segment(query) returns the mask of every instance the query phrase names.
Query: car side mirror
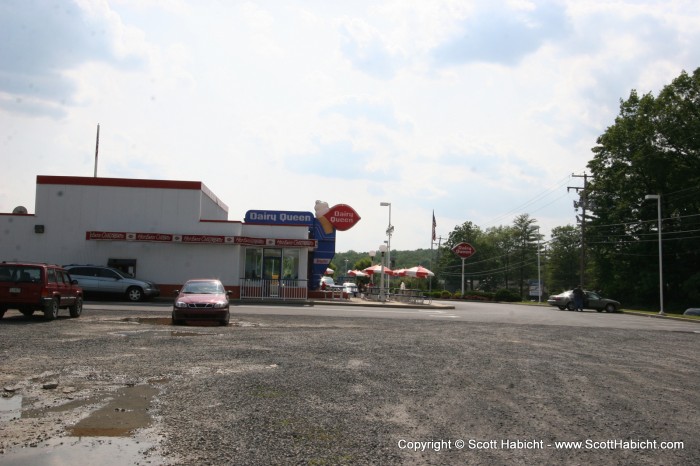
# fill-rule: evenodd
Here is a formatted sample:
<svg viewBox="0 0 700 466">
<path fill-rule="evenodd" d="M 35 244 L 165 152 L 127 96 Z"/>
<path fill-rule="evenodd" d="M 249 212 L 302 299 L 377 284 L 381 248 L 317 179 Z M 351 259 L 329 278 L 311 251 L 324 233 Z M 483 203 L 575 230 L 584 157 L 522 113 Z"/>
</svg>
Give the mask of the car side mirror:
<svg viewBox="0 0 700 466">
<path fill-rule="evenodd" d="M 180 290 L 174 290 L 173 294 L 178 295 L 180 292 Z"/>
<path fill-rule="evenodd" d="M 229 296 L 233 293 L 232 292 L 231 290 L 226 290 L 226 296 L 229 297 L 231 297 Z"/>
<path fill-rule="evenodd" d="M 71 282 L 71 284 L 76 285 L 80 284 L 79 283 L 78 280 L 74 279 L 72 279 Z"/>
</svg>

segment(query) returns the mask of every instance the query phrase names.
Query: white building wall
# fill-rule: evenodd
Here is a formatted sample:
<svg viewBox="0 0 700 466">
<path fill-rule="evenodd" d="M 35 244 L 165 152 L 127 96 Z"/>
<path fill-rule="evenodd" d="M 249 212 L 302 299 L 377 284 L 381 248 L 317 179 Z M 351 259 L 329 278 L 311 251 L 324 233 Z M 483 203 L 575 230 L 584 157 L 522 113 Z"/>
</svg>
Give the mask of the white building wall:
<svg viewBox="0 0 700 466">
<path fill-rule="evenodd" d="M 206 190 L 87 185 L 77 184 L 51 184 L 45 180 L 37 186 L 35 215 L 0 215 L 0 260 L 48 262 L 60 264 L 95 264 L 106 265 L 109 259 L 136 259 L 136 275 L 160 284 L 177 285 L 190 278 L 218 277 L 227 285 L 237 285 L 245 270 L 245 247 L 231 244 L 203 244 L 195 243 L 87 240 L 86 231 L 196 235 L 239 236 L 269 239 L 308 239 L 308 227 L 299 226 L 248 225 L 227 220 L 227 206 Z M 308 248 L 301 248 L 299 277 L 305 277 L 308 264 Z M 45 233 L 35 233 L 35 225 L 43 225 Z"/>
</svg>

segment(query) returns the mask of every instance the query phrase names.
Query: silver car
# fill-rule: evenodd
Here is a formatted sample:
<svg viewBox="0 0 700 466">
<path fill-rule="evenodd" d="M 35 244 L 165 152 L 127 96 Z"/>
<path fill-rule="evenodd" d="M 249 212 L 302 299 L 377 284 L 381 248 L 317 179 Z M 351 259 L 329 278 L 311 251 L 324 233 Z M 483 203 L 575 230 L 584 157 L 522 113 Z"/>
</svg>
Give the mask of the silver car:
<svg viewBox="0 0 700 466">
<path fill-rule="evenodd" d="M 152 298 L 160 295 L 160 291 L 156 284 L 152 282 L 138 279 L 120 270 L 110 267 L 91 265 L 68 265 L 64 267 L 69 273 L 72 278 L 78 281 L 78 284 L 82 287 L 85 294 L 121 295 L 134 302 L 141 301 L 147 298 Z"/>
<path fill-rule="evenodd" d="M 594 309 L 598 312 L 606 311 L 610 313 L 618 311 L 620 308 L 620 302 L 614 300 L 601 297 L 598 293 L 591 291 L 583 291 L 585 292 L 583 307 L 587 309 Z M 559 294 L 550 296 L 547 302 L 551 305 L 557 307 L 561 310 L 575 310 L 575 307 L 573 295 L 573 289 Z"/>
</svg>

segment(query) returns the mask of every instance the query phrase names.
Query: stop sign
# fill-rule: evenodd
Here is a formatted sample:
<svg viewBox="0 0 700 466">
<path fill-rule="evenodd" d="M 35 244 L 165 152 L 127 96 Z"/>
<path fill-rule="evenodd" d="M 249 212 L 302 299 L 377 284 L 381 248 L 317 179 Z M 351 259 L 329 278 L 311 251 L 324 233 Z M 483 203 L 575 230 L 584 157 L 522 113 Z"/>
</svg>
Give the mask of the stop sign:
<svg viewBox="0 0 700 466">
<path fill-rule="evenodd" d="M 468 243 L 462 242 L 453 247 L 452 250 L 453 252 L 463 259 L 468 258 L 475 254 L 476 250 Z"/>
</svg>

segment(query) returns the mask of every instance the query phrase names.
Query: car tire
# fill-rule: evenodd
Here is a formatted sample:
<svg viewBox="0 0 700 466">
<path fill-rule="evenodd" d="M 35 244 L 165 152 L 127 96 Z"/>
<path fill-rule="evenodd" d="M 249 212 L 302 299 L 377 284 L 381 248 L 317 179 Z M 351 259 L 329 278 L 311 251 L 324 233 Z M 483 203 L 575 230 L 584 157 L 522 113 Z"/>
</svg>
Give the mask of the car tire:
<svg viewBox="0 0 700 466">
<path fill-rule="evenodd" d="M 75 318 L 80 317 L 80 316 L 82 312 L 83 305 L 83 301 L 81 297 L 77 297 L 75 303 L 71 306 L 69 308 L 70 317 Z"/>
<path fill-rule="evenodd" d="M 228 314 L 225 319 L 220 322 L 221 326 L 227 326 L 229 325 L 230 317 Z"/>
<path fill-rule="evenodd" d="M 566 310 L 566 307 L 564 306 L 558 306 L 559 310 L 563 310 L 562 311 Z"/>
<path fill-rule="evenodd" d="M 47 320 L 53 320 L 58 317 L 59 307 L 59 301 L 57 298 L 53 298 L 44 308 L 44 318 Z"/>
<path fill-rule="evenodd" d="M 613 313 L 617 311 L 617 309 L 615 305 L 611 303 L 608 303 L 605 308 L 605 311 L 609 313 Z"/>
<path fill-rule="evenodd" d="M 570 311 L 574 311 L 576 308 L 574 303 L 573 302 L 569 302 L 568 304 L 567 302 L 566 308 Z"/>
<path fill-rule="evenodd" d="M 138 302 L 143 300 L 143 291 L 141 288 L 137 287 L 130 287 L 127 291 L 127 297 L 130 301 L 134 302 Z"/>
</svg>

